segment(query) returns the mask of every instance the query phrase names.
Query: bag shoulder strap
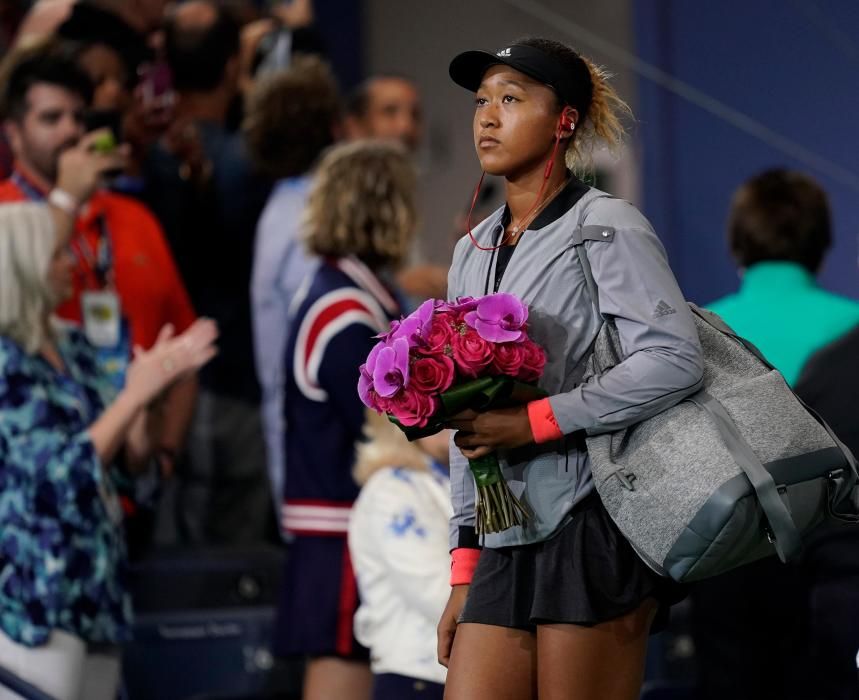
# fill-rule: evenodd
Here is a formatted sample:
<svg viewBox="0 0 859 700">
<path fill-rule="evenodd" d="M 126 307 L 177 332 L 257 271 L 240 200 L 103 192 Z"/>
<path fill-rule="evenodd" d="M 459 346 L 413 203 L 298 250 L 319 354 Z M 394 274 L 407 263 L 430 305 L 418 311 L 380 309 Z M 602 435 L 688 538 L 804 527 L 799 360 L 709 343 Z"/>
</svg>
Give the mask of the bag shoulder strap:
<svg viewBox="0 0 859 700">
<path fill-rule="evenodd" d="M 781 561 L 785 563 L 793 559 L 801 549 L 801 536 L 771 474 L 765 468 L 737 427 L 733 419 L 721 403 L 706 391 L 702 390 L 686 400 L 699 406 L 709 415 L 721 437 L 724 445 L 748 479 L 755 493 L 768 525 L 767 534 Z"/>
<path fill-rule="evenodd" d="M 576 250 L 579 263 L 582 269 L 589 295 L 598 316 L 602 316 L 599 305 L 598 287 L 593 276 L 592 270 L 587 253 L 587 248 L 584 244 L 588 241 L 612 242 L 616 231 L 612 226 L 598 225 L 584 225 L 591 206 L 595 201 L 614 197 L 607 194 L 600 194 L 587 201 L 582 207 L 577 225 L 572 234 L 572 242 Z"/>
</svg>

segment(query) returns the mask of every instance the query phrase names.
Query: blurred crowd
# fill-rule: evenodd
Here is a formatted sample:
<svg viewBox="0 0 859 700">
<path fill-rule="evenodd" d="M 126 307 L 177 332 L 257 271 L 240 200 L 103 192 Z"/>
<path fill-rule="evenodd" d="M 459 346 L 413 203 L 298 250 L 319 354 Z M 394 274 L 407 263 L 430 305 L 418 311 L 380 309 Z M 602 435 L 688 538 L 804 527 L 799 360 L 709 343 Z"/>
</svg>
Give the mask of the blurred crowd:
<svg viewBox="0 0 859 700">
<path fill-rule="evenodd" d="M 276 3 L 200 0 L 39 0 L 33 3 L 0 1 L 0 109 L 4 125 L 0 152 L 0 666 L 57 698 L 114 698 L 121 683 L 120 652 L 133 627 L 127 566 L 161 546 L 241 546 L 264 542 L 288 548 L 274 648 L 278 656 L 306 658 L 304 698 L 442 698 L 445 671 L 435 659 L 435 626 L 448 595 L 447 435 L 412 444 L 386 421 L 366 415 L 355 391 L 358 371 L 378 333 L 425 298 L 446 296 L 446 269 L 416 263 L 412 248 L 418 219 L 416 155 L 424 138 L 420 94 L 408 76 L 375 75 L 344 93 L 331 68 L 310 0 Z M 814 281 L 832 239 L 826 195 L 810 177 L 776 169 L 741 186 L 729 216 L 729 246 L 743 274 L 740 291 L 711 305 L 739 334 L 751 339 L 854 450 L 859 450 L 852 365 L 859 342 L 859 303 L 823 291 Z M 770 559 L 692 591 L 704 697 L 802 697 L 811 664 L 834 686 L 827 698 L 856 697 L 856 678 L 843 678 L 844 650 L 859 650 L 856 628 L 838 609 L 857 610 L 855 536 L 841 530 L 823 533 L 807 563 L 791 568 Z M 456 230 L 462 211 L 434 212 Z"/>
<path fill-rule="evenodd" d="M 352 618 L 359 599 L 346 545 L 349 507 L 359 493 L 351 472 L 354 445 L 363 435 L 364 413 L 355 395 L 356 369 L 373 334 L 425 297 L 445 295 L 446 269 L 409 264 L 417 221 L 415 155 L 422 141 L 421 102 L 415 85 L 402 75 L 374 75 L 344 94 L 332 72 L 310 0 L 282 3 L 140 0 L 47 1 L 2 4 L 4 55 L 0 71 L 3 129 L 0 147 L 3 276 L 0 362 L 3 478 L 0 666 L 57 697 L 113 697 L 120 684 L 120 648 L 132 631 L 127 567 L 160 547 L 290 545 L 276 645 L 279 654 L 310 656 L 305 683 L 307 697 L 349 696 L 351 686 L 371 688 L 367 649 L 352 638 Z M 58 269 L 55 286 L 40 284 L 44 266 Z M 425 455 L 413 463 L 429 475 L 434 461 Z M 433 575 L 435 591 L 446 584 L 444 565 Z M 60 506 L 86 501 L 87 516 Z M 337 464 L 315 484 L 323 460 Z M 325 396 L 327 381 L 339 385 L 341 396 Z M 42 470 L 29 463 L 36 450 L 46 460 Z M 359 306 L 368 314 L 345 333 Z M 295 422 L 294 439 L 285 439 L 285 421 Z M 444 533 L 444 504 L 433 516 Z M 438 553 L 424 564 L 426 572 L 438 567 Z M 344 402 L 350 420 L 337 431 Z M 425 620 L 422 639 L 435 625 Z M 56 415 L 59 405 L 76 415 Z"/>
</svg>

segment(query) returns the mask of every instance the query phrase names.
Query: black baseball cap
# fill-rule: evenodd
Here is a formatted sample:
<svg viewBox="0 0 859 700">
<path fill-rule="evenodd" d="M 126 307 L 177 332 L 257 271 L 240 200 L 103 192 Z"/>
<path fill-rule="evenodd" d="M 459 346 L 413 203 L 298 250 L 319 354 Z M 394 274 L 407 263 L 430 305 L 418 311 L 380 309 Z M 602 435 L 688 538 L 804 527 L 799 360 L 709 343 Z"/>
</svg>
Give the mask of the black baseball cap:
<svg viewBox="0 0 859 700">
<path fill-rule="evenodd" d="M 563 102 L 585 114 L 591 102 L 593 88 L 590 71 L 584 61 L 580 57 L 571 71 L 572 65 L 538 48 L 522 44 L 512 44 L 493 53 L 474 50 L 461 53 L 452 60 L 449 69 L 449 74 L 455 83 L 473 92 L 477 91 L 485 73 L 491 66 L 501 64 L 506 65 L 552 88 Z"/>
</svg>

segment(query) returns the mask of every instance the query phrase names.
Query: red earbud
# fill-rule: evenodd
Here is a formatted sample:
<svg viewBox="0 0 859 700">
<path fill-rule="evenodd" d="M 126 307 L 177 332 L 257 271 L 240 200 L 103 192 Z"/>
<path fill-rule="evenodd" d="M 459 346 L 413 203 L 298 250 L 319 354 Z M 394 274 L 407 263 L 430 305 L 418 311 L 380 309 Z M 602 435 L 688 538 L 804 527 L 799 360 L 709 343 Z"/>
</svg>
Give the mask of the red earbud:
<svg viewBox="0 0 859 700">
<path fill-rule="evenodd" d="M 575 122 L 573 121 L 572 108 L 568 107 L 565 107 L 562 112 L 561 116 L 559 118 L 559 131 L 572 130 L 575 128 Z"/>
</svg>

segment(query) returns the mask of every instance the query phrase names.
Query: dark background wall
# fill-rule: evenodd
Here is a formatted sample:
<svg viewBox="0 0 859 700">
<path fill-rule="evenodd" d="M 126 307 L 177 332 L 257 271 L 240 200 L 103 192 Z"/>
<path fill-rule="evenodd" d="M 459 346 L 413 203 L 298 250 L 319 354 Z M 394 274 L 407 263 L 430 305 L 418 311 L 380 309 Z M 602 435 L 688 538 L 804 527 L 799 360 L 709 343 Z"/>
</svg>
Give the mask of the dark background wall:
<svg viewBox="0 0 859 700">
<path fill-rule="evenodd" d="M 704 303 L 735 289 L 739 281 L 725 245 L 724 227 L 731 193 L 744 179 L 767 167 L 782 166 L 801 169 L 815 177 L 831 195 L 836 241 L 820 278 L 824 286 L 850 296 L 859 297 L 859 271 L 857 267 L 857 235 L 859 231 L 859 28 L 859 4 L 854 0 L 721 0 L 717 2 L 690 2 L 686 0 L 642 0 L 633 3 L 636 49 L 641 58 L 767 126 L 772 131 L 836 166 L 809 166 L 790 145 L 781 150 L 758 139 L 645 78 L 639 78 L 638 127 L 642 172 L 643 207 L 665 242 L 682 286 L 690 299 Z"/>
</svg>

